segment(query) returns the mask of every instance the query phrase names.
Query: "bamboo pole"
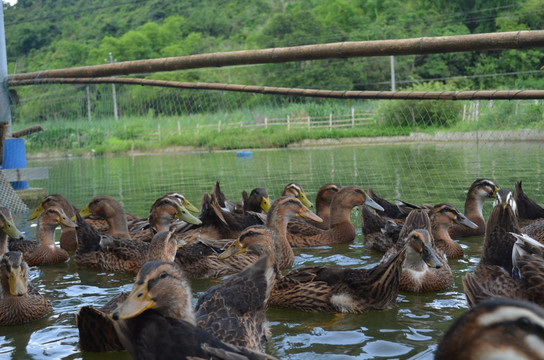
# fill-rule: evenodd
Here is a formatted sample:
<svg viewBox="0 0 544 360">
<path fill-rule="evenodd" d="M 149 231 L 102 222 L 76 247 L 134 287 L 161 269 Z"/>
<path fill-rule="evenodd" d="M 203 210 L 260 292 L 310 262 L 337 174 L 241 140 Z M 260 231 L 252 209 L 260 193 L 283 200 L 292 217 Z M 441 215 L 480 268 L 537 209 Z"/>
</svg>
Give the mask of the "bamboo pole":
<svg viewBox="0 0 544 360">
<path fill-rule="evenodd" d="M 56 78 L 32 80 L 16 80 L 10 81 L 9 86 L 24 86 L 28 85 L 61 83 L 82 84 L 113 83 L 190 89 L 231 91 L 266 94 L 330 98 L 359 99 L 406 99 L 449 100 L 484 100 L 501 99 L 505 100 L 516 99 L 544 99 L 544 90 L 477 90 L 455 91 L 341 91 L 275 87 L 214 83 L 199 83 L 131 78 L 115 78 L 106 77 L 102 78 Z"/>
<path fill-rule="evenodd" d="M 433 37 L 424 37 L 403 39 L 347 42 L 264 49 L 203 54 L 175 57 L 129 61 L 98 65 L 59 69 L 8 75 L 9 80 L 36 79 L 57 77 L 70 78 L 97 77 L 180 70 L 210 67 L 218 67 L 240 65 L 245 65 L 340 58 L 380 56 L 425 54 L 455 52 L 516 49 L 544 47 L 544 30 L 532 30 L 530 31 L 520 31 L 464 35 Z"/>
</svg>

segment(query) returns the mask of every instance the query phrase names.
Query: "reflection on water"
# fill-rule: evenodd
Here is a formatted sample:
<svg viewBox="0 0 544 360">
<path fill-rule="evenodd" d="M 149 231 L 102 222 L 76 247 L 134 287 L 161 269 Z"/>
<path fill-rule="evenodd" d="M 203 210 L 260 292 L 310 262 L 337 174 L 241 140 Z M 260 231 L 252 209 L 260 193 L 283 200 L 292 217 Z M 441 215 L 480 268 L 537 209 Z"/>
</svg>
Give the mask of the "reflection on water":
<svg viewBox="0 0 544 360">
<path fill-rule="evenodd" d="M 50 193 L 62 193 L 78 207 L 83 207 L 94 195 L 111 195 L 120 200 L 128 211 L 145 217 L 154 200 L 168 191 L 180 191 L 197 206 L 203 192 L 210 192 L 214 182 L 218 179 L 227 197 L 238 200 L 241 192 L 259 186 L 267 188 L 272 198 L 278 197 L 287 182 L 300 182 L 312 200 L 321 185 L 328 182 L 374 188 L 378 194 L 390 200 L 398 198 L 417 203 L 450 202 L 462 209 L 467 188 L 477 177 L 488 177 L 511 189 L 514 181 L 523 180 L 525 191 L 536 201 L 541 202 L 541 144 L 521 143 L 480 146 L 460 144 L 382 145 L 263 151 L 254 151 L 252 158 L 238 159 L 233 152 L 172 154 L 79 159 L 29 160 L 29 167 L 49 166 L 49 181 L 35 181 L 31 186 L 46 187 Z M 283 359 L 365 359 L 384 358 L 407 359 L 432 359 L 437 342 L 444 331 L 467 307 L 460 278 L 462 274 L 473 269 L 479 258 L 483 237 L 462 239 L 466 256 L 450 263 L 455 275 L 455 285 L 446 291 L 428 294 L 399 294 L 397 307 L 386 311 L 344 315 L 311 313 L 269 308 L 268 315 L 273 335 L 265 350 Z M 75 314 L 82 305 L 101 306 L 121 290 L 131 290 L 133 276 L 79 269 L 71 258 L 67 263 L 53 266 L 32 267 L 30 275 L 35 286 L 52 301 L 53 311 L 44 318 L 25 325 L 0 328 L 0 357 L 23 359 L 57 358 L 80 359 L 128 359 L 127 353 L 97 354 L 83 354 L 79 351 Z M 371 268 L 380 261 L 381 254 L 367 250 L 362 245 L 360 213 L 356 208 L 351 215 L 358 234 L 353 243 L 296 250 L 295 267 L 318 265 Z M 16 218 L 17 225 L 32 239 L 35 228 L 25 221 L 28 214 L 18 214 Z M 192 282 L 196 300 L 212 283 L 206 279 Z M 486 202 L 485 211 L 488 215 L 491 204 Z"/>
</svg>

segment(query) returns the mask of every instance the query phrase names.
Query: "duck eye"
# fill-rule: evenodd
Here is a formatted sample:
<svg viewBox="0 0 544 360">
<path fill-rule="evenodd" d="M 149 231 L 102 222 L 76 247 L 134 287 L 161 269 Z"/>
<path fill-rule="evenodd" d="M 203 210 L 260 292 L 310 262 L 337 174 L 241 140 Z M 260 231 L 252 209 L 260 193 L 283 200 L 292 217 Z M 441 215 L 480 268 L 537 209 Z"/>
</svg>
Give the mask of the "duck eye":
<svg viewBox="0 0 544 360">
<path fill-rule="evenodd" d="M 160 278 L 163 279 L 167 277 L 167 275 L 166 271 L 164 271 L 160 274 Z"/>
</svg>

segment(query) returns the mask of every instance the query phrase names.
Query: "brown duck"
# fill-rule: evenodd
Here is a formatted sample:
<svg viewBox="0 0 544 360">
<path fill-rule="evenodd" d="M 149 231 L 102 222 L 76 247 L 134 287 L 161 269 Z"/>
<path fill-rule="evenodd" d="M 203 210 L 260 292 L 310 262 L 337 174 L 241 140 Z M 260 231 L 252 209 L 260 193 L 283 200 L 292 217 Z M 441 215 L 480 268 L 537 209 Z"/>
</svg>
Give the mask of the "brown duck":
<svg viewBox="0 0 544 360">
<path fill-rule="evenodd" d="M 49 206 L 39 214 L 37 222 L 36 233 L 37 241 L 23 240 L 10 240 L 9 247 L 11 251 L 19 251 L 23 253 L 24 260 L 29 266 L 58 264 L 67 261 L 69 256 L 66 250 L 57 247 L 55 243 L 55 228 L 60 225 L 68 228 L 75 229 L 77 225 L 70 220 L 61 208 L 54 206 Z"/>
<path fill-rule="evenodd" d="M 326 230 L 320 229 L 312 225 L 294 221 L 288 230 L 287 236 L 289 243 L 292 247 L 300 247 L 324 245 L 350 242 L 354 240 L 356 233 L 350 217 L 351 211 L 354 207 L 364 204 L 379 209 L 383 209 L 369 197 L 366 194 L 361 188 L 354 186 L 348 186 L 339 190 L 337 194 L 333 197 L 330 208 L 330 228 Z"/>
</svg>

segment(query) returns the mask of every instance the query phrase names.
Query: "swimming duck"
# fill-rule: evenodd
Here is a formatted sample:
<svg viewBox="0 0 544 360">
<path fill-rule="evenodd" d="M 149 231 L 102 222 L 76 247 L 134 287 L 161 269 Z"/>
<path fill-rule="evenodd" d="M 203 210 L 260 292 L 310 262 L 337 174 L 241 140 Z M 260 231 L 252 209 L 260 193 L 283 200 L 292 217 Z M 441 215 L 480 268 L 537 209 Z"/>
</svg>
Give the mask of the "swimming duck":
<svg viewBox="0 0 544 360">
<path fill-rule="evenodd" d="M 269 306 L 287 308 L 304 311 L 355 313 L 368 311 L 389 309 L 395 305 L 398 293 L 403 264 L 406 256 L 408 247 L 415 247 L 421 244 L 422 232 L 415 230 L 408 235 L 407 246 L 387 260 L 369 269 L 331 268 L 323 266 L 307 267 L 294 270 L 277 279 L 268 301 Z"/>
<path fill-rule="evenodd" d="M 289 242 L 292 247 L 298 247 L 322 245 L 341 243 L 353 241 L 356 235 L 355 228 L 351 221 L 350 215 L 352 209 L 356 206 L 364 204 L 381 210 L 381 206 L 374 202 L 361 188 L 354 186 L 348 186 L 340 189 L 333 198 L 330 208 L 330 228 L 326 230 L 320 229 L 310 224 L 299 222 L 292 222 L 288 230 L 287 237 Z"/>
<path fill-rule="evenodd" d="M 218 339 L 204 330 L 196 326 L 191 293 L 188 281 L 179 267 L 171 263 L 152 261 L 145 264 L 139 272 L 132 290 L 127 298 L 111 315 L 117 333 L 123 345 L 134 359 L 159 360 L 178 359 L 211 358 L 224 359 L 274 359 L 271 356 L 248 349 L 228 344 Z"/>
<path fill-rule="evenodd" d="M 34 289 L 28 278 L 29 273 L 28 266 L 24 261 L 22 253 L 17 251 L 10 251 L 2 255 L 0 262 L 0 281 L 2 292 L 0 299 L 0 326 L 13 325 L 17 325 L 29 322 L 41 318 L 51 311 L 51 303 Z"/>
<path fill-rule="evenodd" d="M 431 230 L 431 220 L 426 209 L 414 209 L 407 217 L 397 243 L 387 251 L 381 261 L 385 262 L 397 252 L 406 246 L 406 242 L 410 239 L 409 235 L 415 230 L 419 233 L 420 241 L 415 242 L 408 247 L 402 269 L 399 290 L 409 292 L 420 293 L 441 291 L 453 285 L 454 279 L 452 271 L 448 263 L 446 256 L 440 252 L 435 250 L 435 245 Z"/>
<path fill-rule="evenodd" d="M 51 194 L 42 199 L 42 200 L 38 206 L 34 211 L 26 220 L 29 221 L 36 219 L 42 212 L 50 207 L 55 206 L 61 208 L 69 219 L 72 219 L 79 210 L 72 205 L 62 194 Z M 75 228 L 67 226 L 61 225 L 61 233 L 59 241 L 61 248 L 67 251 L 73 251 L 77 249 L 77 237 Z"/>
<path fill-rule="evenodd" d="M 171 232 L 161 232 L 156 234 L 153 238 L 151 242 L 136 241 L 102 236 L 78 214 L 76 214 L 77 224 L 78 248 L 75 254 L 75 260 L 78 266 L 86 267 L 97 270 L 102 270 L 114 272 L 131 272 L 136 274 L 145 262 L 150 258 L 157 259 L 165 259 L 168 261 L 173 261 L 178 243 L 173 237 Z"/>
<path fill-rule="evenodd" d="M 492 208 L 486 227 L 486 231 L 481 258 L 473 273 L 467 273 L 463 278 L 463 283 L 468 304 L 472 306 L 488 296 L 513 297 L 523 299 L 527 297 L 517 280 L 512 277 L 513 264 L 512 257 L 513 249 L 516 239 L 512 233 L 520 234 L 520 230 L 512 207 L 513 199 L 511 192 L 505 189 L 500 189 L 497 195 L 498 204 Z"/>
<path fill-rule="evenodd" d="M 457 259 L 463 257 L 464 251 L 460 244 L 454 241 L 447 230 L 452 226 L 456 225 L 463 226 L 469 229 L 477 229 L 478 225 L 469 220 L 466 216 L 459 212 L 455 206 L 447 203 L 442 203 L 432 207 L 429 211 L 429 215 L 431 222 L 432 234 L 434 241 L 434 247 L 446 255 L 448 259 Z"/>
<path fill-rule="evenodd" d="M 58 225 L 74 229 L 77 225 L 71 221 L 60 207 L 50 206 L 41 212 L 38 218 L 36 232 L 36 237 L 38 241 L 33 241 L 20 239 L 18 240 L 12 239 L 9 243 L 9 247 L 11 251 L 19 251 L 23 253 L 24 259 L 28 266 L 43 265 L 50 265 L 65 262 L 69 257 L 67 251 L 61 248 L 56 247 L 55 242 L 55 230 Z"/>
<path fill-rule="evenodd" d="M 302 204 L 309 208 L 313 208 L 313 204 L 309 201 L 305 192 L 300 184 L 296 183 L 291 183 L 287 184 L 282 192 L 281 196 L 290 196 L 294 197 L 298 199 L 302 202 Z"/>
<path fill-rule="evenodd" d="M 250 264 L 254 263 L 258 258 L 257 254 L 247 253 L 238 257 L 225 260 L 218 259 L 217 255 L 236 239 L 209 240 L 201 239 L 198 241 L 184 246 L 178 250 L 175 261 L 183 270 L 189 279 L 202 278 L 215 278 L 223 276 L 227 274 L 240 271 Z M 294 254 L 292 249 L 287 240 L 287 224 L 290 219 L 298 216 L 304 218 L 309 218 L 319 222 L 320 218 L 303 205 L 298 199 L 288 196 L 283 196 L 274 201 L 268 213 L 266 226 L 272 230 L 276 237 L 277 243 L 282 255 L 278 259 L 278 264 L 281 269 L 287 268 L 292 266 L 294 262 Z"/>
<path fill-rule="evenodd" d="M 241 202 L 236 202 L 228 199 L 221 190 L 219 182 L 217 180 L 212 190 L 212 195 L 216 200 L 220 207 L 227 211 L 236 213 L 241 215 L 245 215 L 249 212 L 260 213 L 267 212 L 271 205 L 269 196 L 267 190 L 264 188 L 254 188 L 248 196 L 246 190 L 242 191 Z"/>
<path fill-rule="evenodd" d="M 450 227 L 449 232 L 451 237 L 462 237 L 482 235 L 485 233 L 486 223 L 483 214 L 483 205 L 485 200 L 496 197 L 497 192 L 499 189 L 498 185 L 493 180 L 487 179 L 477 179 L 471 184 L 466 197 L 464 208 L 464 214 L 467 218 L 478 226 L 478 228 L 470 228 L 460 225 L 454 225 Z"/>
<path fill-rule="evenodd" d="M 464 359 L 468 360 L 489 359 L 509 359 L 544 360 L 544 344 L 542 340 L 542 334 L 544 330 L 544 309 L 538 305 L 525 301 L 509 299 L 494 299 L 485 300 L 467 311 L 456 320 L 444 334 L 437 347 L 435 354 L 435 360 L 451 360 Z"/>
<path fill-rule="evenodd" d="M 195 309 L 196 325 L 221 340 L 230 344 L 259 351 L 263 351 L 265 343 L 270 336 L 270 332 L 266 315 L 266 308 L 267 300 L 275 280 L 276 275 L 274 269 L 274 258 L 261 257 L 254 263 L 247 267 L 242 271 L 230 277 L 222 283 L 209 288 L 203 296 L 199 298 Z M 255 227 L 259 231 L 269 231 L 265 226 L 255 226 L 244 230 L 237 241 L 241 241 L 245 238 L 253 236 Z"/>
<path fill-rule="evenodd" d="M 322 186 L 319 190 L 316 196 L 316 213 L 324 222 L 317 222 L 310 220 L 305 219 L 304 221 L 307 222 L 316 227 L 321 229 L 326 230 L 330 228 L 330 208 L 333 198 L 336 194 L 342 188 L 339 184 L 329 183 Z M 303 221 L 302 219 L 294 219 L 294 221 Z"/>
<path fill-rule="evenodd" d="M 114 198 L 110 196 L 96 196 L 82 209 L 79 211 L 79 215 L 83 218 L 96 217 L 102 220 L 97 222 L 93 221 L 89 221 L 92 225 L 100 231 L 121 239 L 130 239 L 127 220 L 127 216 L 121 204 Z M 104 228 L 103 221 L 107 224 Z"/>
</svg>

